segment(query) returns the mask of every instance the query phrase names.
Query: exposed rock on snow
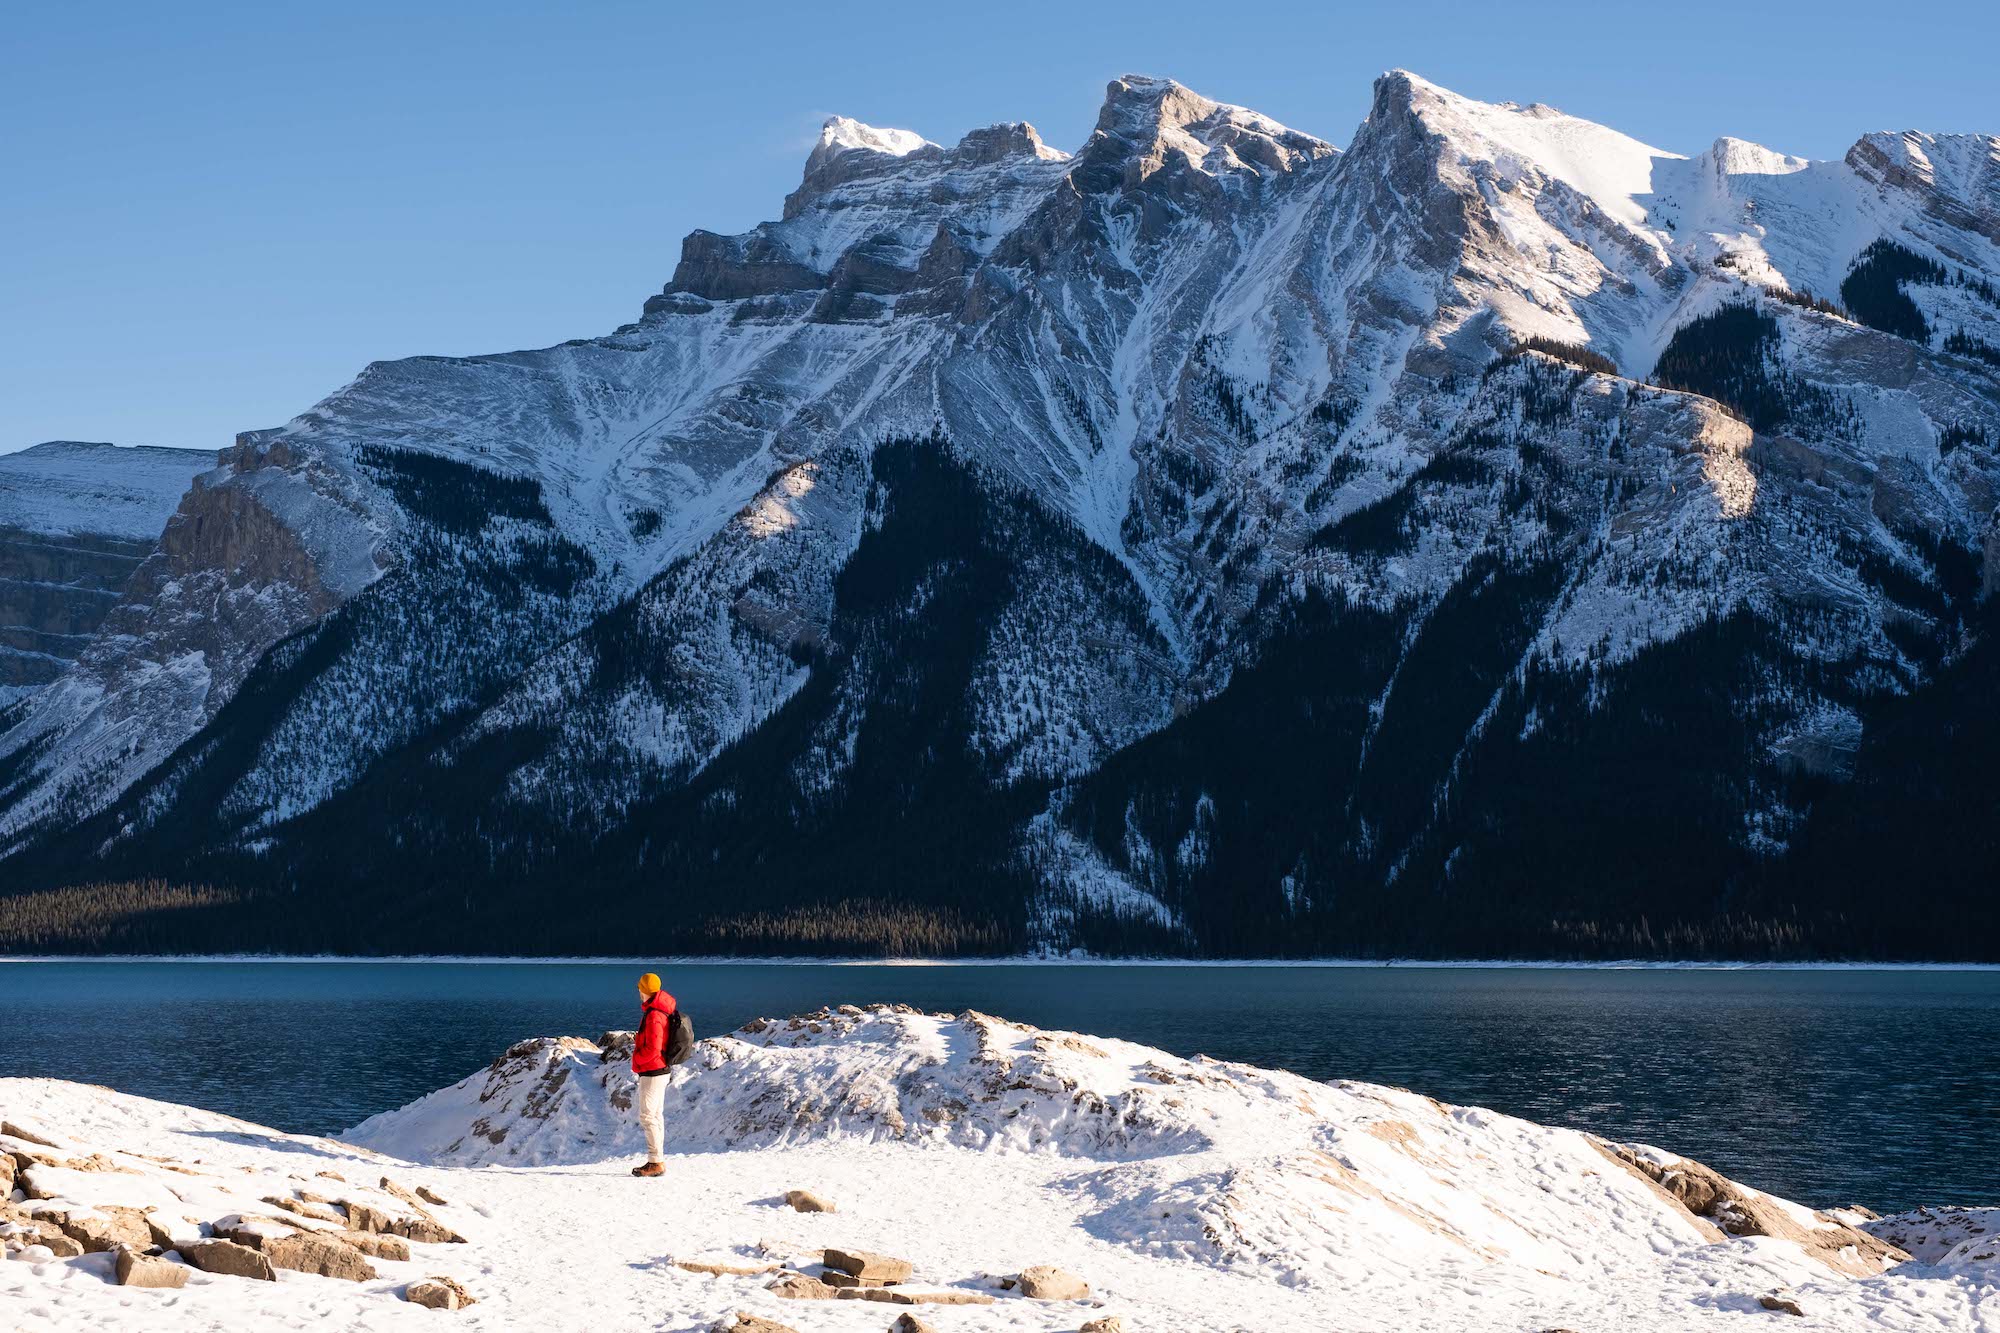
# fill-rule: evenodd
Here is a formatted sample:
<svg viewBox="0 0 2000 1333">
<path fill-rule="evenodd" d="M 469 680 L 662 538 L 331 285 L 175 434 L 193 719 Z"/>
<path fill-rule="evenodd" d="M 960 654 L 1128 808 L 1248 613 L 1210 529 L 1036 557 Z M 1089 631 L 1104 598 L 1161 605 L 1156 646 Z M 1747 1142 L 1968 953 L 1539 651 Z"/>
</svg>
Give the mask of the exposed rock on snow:
<svg viewBox="0 0 2000 1333">
<path fill-rule="evenodd" d="M 838 1249 L 826 1249 L 822 1260 L 826 1267 L 865 1284 L 890 1284 L 908 1281 L 914 1269 L 907 1260 L 865 1251 L 853 1251 Z"/>
<path fill-rule="evenodd" d="M 712 1325 L 713 1333 L 799 1333 L 787 1325 L 746 1312 L 740 1312 L 726 1316 Z"/>
<path fill-rule="evenodd" d="M 224 1238 L 194 1241 L 178 1251 L 185 1261 L 204 1272 L 267 1281 L 276 1281 L 274 1266 L 268 1256 L 256 1249 Z"/>
<path fill-rule="evenodd" d="M 422 1281 L 410 1284 L 405 1291 L 405 1299 L 411 1303 L 435 1309 L 455 1311 L 477 1303 L 476 1298 L 461 1284 L 447 1276 L 433 1276 Z"/>
<path fill-rule="evenodd" d="M 793 1189 L 785 1191 L 784 1202 L 796 1211 L 804 1213 L 830 1213 L 838 1211 L 836 1206 L 831 1202 L 808 1190 Z"/>
<path fill-rule="evenodd" d="M 1038 1265 L 1023 1270 L 1016 1279 L 1021 1293 L 1031 1299 L 1054 1301 L 1086 1300 L 1091 1294 L 1089 1285 L 1079 1277 L 1053 1265 Z"/>
<path fill-rule="evenodd" d="M 1851 1224 L 1842 1210 L 1822 1211 L 1803 1218 L 1798 1207 L 1739 1185 L 1702 1164 L 1651 1149 L 1617 1146 L 1606 1149 L 1615 1160 L 1653 1181 L 1694 1216 L 1714 1224 L 1724 1234 L 1735 1236 L 1771 1236 L 1788 1240 L 1827 1265 L 1856 1276 L 1868 1276 L 1910 1256 L 1902 1250 Z"/>
<path fill-rule="evenodd" d="M 163 1258 L 146 1255 L 129 1248 L 120 1248 L 116 1255 L 114 1271 L 118 1285 L 144 1288 L 177 1289 L 186 1285 L 189 1269 L 185 1266 L 171 1262 Z"/>
</svg>

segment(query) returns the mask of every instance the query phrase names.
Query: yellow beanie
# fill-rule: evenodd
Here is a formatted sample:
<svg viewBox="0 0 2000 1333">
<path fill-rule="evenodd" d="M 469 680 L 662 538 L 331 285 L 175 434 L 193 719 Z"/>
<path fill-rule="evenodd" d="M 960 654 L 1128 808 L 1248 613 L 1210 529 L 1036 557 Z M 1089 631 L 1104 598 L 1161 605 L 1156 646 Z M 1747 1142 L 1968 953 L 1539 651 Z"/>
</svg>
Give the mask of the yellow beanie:
<svg viewBox="0 0 2000 1333">
<path fill-rule="evenodd" d="M 654 973 L 648 972 L 639 977 L 638 987 L 644 994 L 651 995 L 661 991 L 661 979 Z"/>
</svg>

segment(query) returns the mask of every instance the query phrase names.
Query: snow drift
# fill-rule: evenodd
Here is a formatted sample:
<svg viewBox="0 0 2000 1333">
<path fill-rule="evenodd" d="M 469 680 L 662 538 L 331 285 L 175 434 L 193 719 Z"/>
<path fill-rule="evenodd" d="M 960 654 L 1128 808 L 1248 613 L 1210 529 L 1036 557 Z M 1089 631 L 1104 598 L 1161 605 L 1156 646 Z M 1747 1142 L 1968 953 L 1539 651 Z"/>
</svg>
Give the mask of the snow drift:
<svg viewBox="0 0 2000 1333">
<path fill-rule="evenodd" d="M 886 1320 L 848 1302 L 787 1300 L 780 1271 L 810 1269 L 827 1246 L 906 1257 L 926 1292 L 985 1303 L 952 1312 L 963 1328 L 1056 1330 L 1121 1313 L 1145 1330 L 1621 1327 L 1675 1329 L 1780 1302 L 1805 1310 L 1805 1327 L 1974 1328 L 1999 1270 L 1981 1210 L 1928 1211 L 1878 1221 L 1862 1210 L 1818 1211 L 1769 1196 L 1674 1155 L 1362 1083 L 1330 1083 L 989 1018 L 877 1007 L 820 1011 L 708 1040 L 671 1078 L 669 1176 L 656 1184 L 626 1175 L 637 1152 L 627 1034 L 522 1041 L 481 1072 L 331 1140 L 284 1134 L 213 1114 L 49 1080 L 0 1080 L 1 1150 L 29 1159 L 4 1226 L 17 1262 L 0 1264 L 0 1323 L 30 1327 L 372 1327 L 417 1314 L 402 1295 L 409 1282 L 448 1277 L 479 1298 L 460 1318 L 473 1328 L 706 1327 L 746 1309 L 805 1332 L 878 1328 Z M 275 1284 L 198 1272 L 180 1293 L 110 1286 L 108 1251 L 64 1259 L 27 1252 L 25 1232 L 58 1214 L 69 1228 L 158 1226 L 161 1248 L 227 1234 L 270 1247 L 304 1227 L 336 1247 L 360 1223 L 411 1242 L 350 1282 L 280 1266 Z M 1084 1300 L 1031 1300 L 1000 1277 L 1051 1262 L 1082 1276 L 1092 1291 Z M 783 1196 L 804 1187 L 835 1201 L 836 1212 L 793 1214 Z"/>
</svg>

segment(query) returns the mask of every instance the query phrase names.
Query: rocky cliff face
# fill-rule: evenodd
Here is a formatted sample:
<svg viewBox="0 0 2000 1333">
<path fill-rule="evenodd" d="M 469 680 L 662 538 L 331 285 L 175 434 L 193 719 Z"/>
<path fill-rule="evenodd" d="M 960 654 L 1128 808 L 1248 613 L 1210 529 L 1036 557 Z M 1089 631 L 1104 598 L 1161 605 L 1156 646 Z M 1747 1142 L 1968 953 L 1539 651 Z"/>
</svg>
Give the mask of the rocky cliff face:
<svg viewBox="0 0 2000 1333">
<path fill-rule="evenodd" d="M 16 701 L 54 680 L 82 653 L 119 598 L 134 571 L 152 550 L 178 499 L 196 474 L 213 465 L 213 454 L 194 451 L 60 441 L 0 456 L 0 707 Z"/>
<path fill-rule="evenodd" d="M 1899 771 L 1884 713 L 1983 662 L 2000 468 L 2000 298 L 1992 138 L 1869 135 L 1842 162 L 1812 163 L 1729 139 L 1686 159 L 1543 106 L 1483 105 L 1396 72 L 1345 150 L 1159 78 L 1114 80 L 1092 135 L 1071 157 L 1020 124 L 978 130 L 953 147 L 834 119 L 779 218 L 736 238 L 697 232 L 637 324 L 540 352 L 380 363 L 286 428 L 245 438 L 224 474 L 191 493 L 163 548 L 76 672 L 0 724 L 0 843 L 30 876 L 148 870 L 311 889 L 308 900 L 414 892 L 501 947 L 533 903 L 571 883 L 618 903 L 664 901 L 663 941 L 874 948 L 902 938 L 1208 951 L 1848 948 L 1871 869 L 1824 877 L 1813 810 Z M 1952 851 L 1935 861 L 1945 902 L 1962 902 L 1983 871 Z M 1927 926 L 1861 948 L 1933 948 Z"/>
</svg>

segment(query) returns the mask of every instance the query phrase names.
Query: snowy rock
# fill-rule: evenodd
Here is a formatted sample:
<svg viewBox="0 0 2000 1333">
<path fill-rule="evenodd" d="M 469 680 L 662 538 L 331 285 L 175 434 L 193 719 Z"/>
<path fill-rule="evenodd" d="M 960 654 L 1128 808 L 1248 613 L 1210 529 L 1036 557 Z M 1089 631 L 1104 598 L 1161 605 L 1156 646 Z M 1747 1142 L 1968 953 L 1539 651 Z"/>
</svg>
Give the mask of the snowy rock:
<svg viewBox="0 0 2000 1333">
<path fill-rule="evenodd" d="M 804 1213 L 830 1213 L 838 1211 L 835 1205 L 829 1201 L 810 1191 L 799 1189 L 786 1190 L 785 1203 L 796 1211 Z"/>
<path fill-rule="evenodd" d="M 890 1327 L 889 1333 L 937 1333 L 935 1326 L 913 1314 L 905 1313 L 898 1317 Z"/>
<path fill-rule="evenodd" d="M 1794 1299 L 1776 1294 L 1764 1294 L 1757 1298 L 1759 1306 L 1768 1311 L 1785 1313 L 1790 1315 L 1804 1317 L 1805 1311 Z"/>
<path fill-rule="evenodd" d="M 1832 1211 L 1810 1212 L 1745 1187 L 1696 1162 L 1644 1148 L 1622 1147 L 1609 1149 L 1611 1158 L 1657 1184 L 1695 1217 L 1711 1222 L 1729 1236 L 1767 1236 L 1785 1239 L 1828 1266 L 1858 1276 L 1869 1276 L 1910 1256 Z"/>
<path fill-rule="evenodd" d="M 675 1261 L 675 1266 L 685 1271 L 714 1276 L 760 1276 L 779 1271 L 780 1265 L 769 1263 L 755 1264 L 726 1259 L 683 1259 Z"/>
<path fill-rule="evenodd" d="M 405 1299 L 411 1303 L 434 1309 L 457 1311 L 478 1302 L 460 1283 L 449 1277 L 435 1275 L 421 1281 L 409 1284 L 405 1289 Z"/>
<path fill-rule="evenodd" d="M 854 1251 L 828 1248 L 823 1255 L 824 1266 L 850 1277 L 870 1284 L 887 1284 L 907 1281 L 913 1275 L 910 1261 L 865 1251 Z"/>
<path fill-rule="evenodd" d="M 1090 1320 L 1081 1325 L 1079 1333 L 1128 1333 L 1129 1325 L 1122 1315 L 1111 1315 Z"/>
<path fill-rule="evenodd" d="M 370 1257 L 396 1261 L 407 1261 L 411 1256 L 408 1240 L 392 1234 L 352 1231 L 329 1233 L 329 1239 L 337 1240 L 354 1250 Z"/>
<path fill-rule="evenodd" d="M 840 1289 L 811 1275 L 795 1273 L 788 1273 L 768 1285 L 766 1289 L 780 1298 L 799 1300 L 831 1300 L 840 1297 Z"/>
<path fill-rule="evenodd" d="M 262 1201 L 283 1211 L 316 1221 L 345 1225 L 347 1221 L 345 1214 L 324 1203 L 299 1199 L 290 1199 L 278 1196 L 266 1196 Z"/>
<path fill-rule="evenodd" d="M 748 1312 L 739 1312 L 717 1321 L 712 1327 L 712 1333 L 798 1333 L 789 1326 Z"/>
<path fill-rule="evenodd" d="M 260 1248 L 274 1267 L 356 1282 L 375 1279 L 377 1272 L 359 1250 L 331 1237 L 308 1233 L 297 1233 L 268 1241 Z"/>
<path fill-rule="evenodd" d="M 1075 1274 L 1051 1265 L 1039 1265 L 1024 1269 L 1017 1277 L 1018 1288 L 1025 1297 L 1038 1300 L 1065 1301 L 1086 1299 L 1091 1295 L 1089 1285 Z"/>
<path fill-rule="evenodd" d="M 2000 1207 L 1973 1208 L 1949 1207 L 1926 1207 L 1863 1222 L 1862 1226 L 1879 1239 L 1910 1254 L 1917 1262 L 1955 1268 L 2000 1262 Z"/>
<path fill-rule="evenodd" d="M 123 1247 L 143 1249 L 153 1243 L 151 1231 L 144 1215 L 138 1209 L 105 1205 L 86 1213 L 72 1213 L 64 1216 L 59 1223 L 63 1231 L 90 1253 L 110 1252 Z"/>
<path fill-rule="evenodd" d="M 0 1121 L 0 1136 L 20 1141 L 24 1143 L 60 1151 L 62 1147 L 60 1143 L 42 1133 L 24 1127 L 15 1121 Z"/>
<path fill-rule="evenodd" d="M 271 1260 L 260 1251 L 227 1239 L 208 1239 L 181 1245 L 179 1252 L 184 1261 L 205 1272 L 268 1281 L 277 1280 Z"/>
<path fill-rule="evenodd" d="M 114 1270 L 117 1283 L 122 1286 L 173 1289 L 183 1287 L 187 1281 L 189 1268 L 162 1258 L 148 1256 L 129 1248 L 121 1248 L 117 1251 Z"/>
</svg>

